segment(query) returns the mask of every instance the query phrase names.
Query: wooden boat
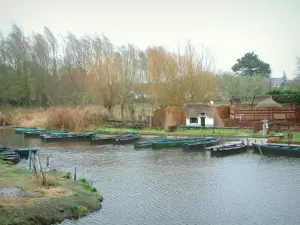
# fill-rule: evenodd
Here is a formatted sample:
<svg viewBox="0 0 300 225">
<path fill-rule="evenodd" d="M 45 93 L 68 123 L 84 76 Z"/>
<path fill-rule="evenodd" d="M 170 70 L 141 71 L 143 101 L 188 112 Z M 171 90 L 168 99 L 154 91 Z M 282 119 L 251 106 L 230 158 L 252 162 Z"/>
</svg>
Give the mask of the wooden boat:
<svg viewBox="0 0 300 225">
<path fill-rule="evenodd" d="M 20 157 L 21 158 L 28 158 L 30 151 L 35 154 L 38 150 L 39 149 L 35 149 L 19 148 L 14 148 L 4 147 L 0 147 L 0 153 L 7 151 L 12 151 L 18 153 L 18 154 Z"/>
<path fill-rule="evenodd" d="M 19 133 L 23 134 L 25 132 L 40 131 L 46 131 L 46 129 L 32 128 L 15 128 L 15 133 Z"/>
<path fill-rule="evenodd" d="M 263 155 L 270 155 L 285 156 L 296 157 L 300 157 L 300 145 L 296 145 L 278 144 L 268 144 L 270 143 L 264 144 L 258 144 L 254 143 L 253 142 L 252 147 L 255 153 L 260 153 L 260 149 Z"/>
<path fill-rule="evenodd" d="M 11 163 L 16 164 L 20 162 L 20 155 L 17 153 L 13 151 L 9 150 L 7 151 L 2 151 L 0 154 L 1 155 L 3 156 L 3 160 L 6 161 L 13 162 Z"/>
<path fill-rule="evenodd" d="M 225 156 L 242 153 L 247 151 L 247 145 L 242 142 L 240 143 L 236 143 L 220 145 L 207 148 L 207 149 L 211 151 L 211 156 L 215 156 L 220 157 Z"/>
<path fill-rule="evenodd" d="M 158 148 L 175 147 L 180 147 L 184 144 L 187 143 L 203 141 L 205 139 L 206 141 L 214 139 L 216 139 L 219 137 L 194 137 L 190 138 L 181 138 L 169 139 L 157 141 L 154 141 L 152 144 L 152 148 Z"/>
<path fill-rule="evenodd" d="M 74 132 L 68 132 L 70 133 L 54 134 L 43 134 L 40 136 L 42 141 L 50 142 L 51 141 L 84 141 L 89 140 L 97 134 L 97 132 L 78 133 Z"/>
<path fill-rule="evenodd" d="M 114 145 L 115 144 L 122 144 L 120 145 L 127 144 L 131 144 L 135 142 L 140 139 L 140 135 L 138 134 L 125 134 L 121 135 L 116 138 L 115 139 Z"/>
<path fill-rule="evenodd" d="M 147 138 L 140 141 L 138 141 L 134 143 L 134 147 L 135 149 L 142 148 L 151 147 L 153 142 L 156 141 L 166 140 L 167 138 L 167 136 L 156 136 L 158 137 L 151 138 Z"/>
<path fill-rule="evenodd" d="M 199 141 L 186 143 L 182 145 L 182 148 L 185 150 L 194 150 L 192 149 L 201 150 L 205 150 L 206 147 L 215 146 L 213 145 L 218 145 L 219 143 L 219 138 L 214 139 L 208 140 L 204 139 Z"/>
<path fill-rule="evenodd" d="M 49 134 L 58 135 L 63 134 L 67 134 L 70 132 L 64 131 L 60 131 L 62 132 L 56 131 L 46 131 L 48 130 L 43 131 L 37 130 L 33 130 L 35 131 L 28 131 L 23 133 L 24 135 L 24 137 L 40 137 L 40 135 L 45 134 Z"/>
</svg>

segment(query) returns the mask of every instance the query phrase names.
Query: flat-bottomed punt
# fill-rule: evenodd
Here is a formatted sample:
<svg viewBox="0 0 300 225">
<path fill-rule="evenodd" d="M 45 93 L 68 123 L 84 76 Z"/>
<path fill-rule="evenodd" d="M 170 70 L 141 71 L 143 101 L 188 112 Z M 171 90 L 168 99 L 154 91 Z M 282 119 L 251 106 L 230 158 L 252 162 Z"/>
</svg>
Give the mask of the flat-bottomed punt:
<svg viewBox="0 0 300 225">
<path fill-rule="evenodd" d="M 247 145 L 242 142 L 240 143 L 235 143 L 220 145 L 207 148 L 205 148 L 211 151 L 211 156 L 221 157 L 230 155 L 239 154 L 247 151 L 248 148 Z"/>
<path fill-rule="evenodd" d="M 39 150 L 37 149 L 21 148 L 14 148 L 4 147 L 0 147 L 0 153 L 8 151 L 16 152 L 20 157 L 21 158 L 28 158 L 31 151 L 32 154 L 37 154 L 35 153 Z"/>
<path fill-rule="evenodd" d="M 148 138 L 143 139 L 140 141 L 138 141 L 134 143 L 134 147 L 135 149 L 144 148 L 151 147 L 153 142 L 158 141 L 166 140 L 167 138 L 167 136 L 156 136 L 158 137 Z"/>
<path fill-rule="evenodd" d="M 207 141 L 217 139 L 217 137 L 194 137 L 190 138 L 173 138 L 175 139 L 169 138 L 165 140 L 155 141 L 152 144 L 152 148 L 159 148 L 176 147 L 180 147 L 185 144 L 188 143 L 203 141 L 204 139 Z"/>
<path fill-rule="evenodd" d="M 252 147 L 255 153 L 260 153 L 260 149 L 263 155 L 289 156 L 290 157 L 295 157 L 299 158 L 300 156 L 300 145 L 296 145 L 278 144 L 268 144 L 270 143 L 264 144 L 258 144 L 254 143 L 253 142 Z"/>
<path fill-rule="evenodd" d="M 42 131 L 46 131 L 46 129 L 34 128 L 15 128 L 15 133 L 23 134 L 25 132 L 35 132 Z"/>
<path fill-rule="evenodd" d="M 37 130 L 33 130 L 35 131 L 28 131 L 23 133 L 24 137 L 35 137 L 39 138 L 42 134 L 57 135 L 65 134 L 69 134 L 69 132 L 65 131 L 60 131 L 62 132 L 56 131 L 52 131 L 44 130 L 46 131 L 41 130 L 43 131 Z"/>
<path fill-rule="evenodd" d="M 90 143 L 94 145 L 106 145 L 113 144 L 115 143 L 115 139 L 119 136 L 115 135 L 105 135 L 107 136 L 93 137 L 94 138 L 90 139 Z"/>
<path fill-rule="evenodd" d="M 214 138 L 216 139 L 207 140 L 205 139 L 193 142 L 186 143 L 182 145 L 183 150 L 205 150 L 206 147 L 215 146 L 213 145 L 218 145 L 219 143 L 219 138 Z"/>
<path fill-rule="evenodd" d="M 4 161 L 8 161 L 14 164 L 16 164 L 20 162 L 20 158 L 19 154 L 13 151 L 4 151 L 0 153 L 0 155 L 2 155 Z"/>
<path fill-rule="evenodd" d="M 42 141 L 48 142 L 53 141 L 87 141 L 89 140 L 97 134 L 97 132 L 91 132 L 81 133 L 69 132 L 71 133 L 61 134 L 43 134 L 40 136 Z"/>
<path fill-rule="evenodd" d="M 122 144 L 120 145 L 127 144 L 132 144 L 138 140 L 140 139 L 140 135 L 138 134 L 124 134 L 126 135 L 121 135 L 116 138 L 114 144 Z"/>
</svg>

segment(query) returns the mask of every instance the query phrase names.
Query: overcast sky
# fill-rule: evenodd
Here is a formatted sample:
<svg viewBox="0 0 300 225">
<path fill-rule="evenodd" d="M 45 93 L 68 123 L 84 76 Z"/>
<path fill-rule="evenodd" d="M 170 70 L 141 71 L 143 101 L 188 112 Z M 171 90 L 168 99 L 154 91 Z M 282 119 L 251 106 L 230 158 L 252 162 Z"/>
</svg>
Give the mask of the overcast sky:
<svg viewBox="0 0 300 225">
<path fill-rule="evenodd" d="M 176 0 L 167 0 L 163 1 L 153 0 L 86 0 L 82 1 L 76 0 L 0 0 L 0 30 L 7 34 L 10 30 L 13 23 L 18 25 L 28 34 L 33 31 L 42 32 L 45 25 L 56 34 L 65 34 L 70 31 L 77 35 L 91 34 L 95 33 L 104 34 L 109 37 L 113 44 L 120 45 L 130 42 L 143 49 L 150 45 L 165 45 L 171 49 L 177 48 L 178 42 L 184 43 L 190 39 L 200 52 L 201 44 L 210 49 L 214 54 L 216 61 L 216 69 L 221 70 L 229 70 L 236 60 L 247 52 L 256 52 L 261 59 L 271 65 L 273 77 L 281 77 L 284 69 L 290 79 L 294 76 L 296 56 L 300 56 L 300 0 Z"/>
</svg>

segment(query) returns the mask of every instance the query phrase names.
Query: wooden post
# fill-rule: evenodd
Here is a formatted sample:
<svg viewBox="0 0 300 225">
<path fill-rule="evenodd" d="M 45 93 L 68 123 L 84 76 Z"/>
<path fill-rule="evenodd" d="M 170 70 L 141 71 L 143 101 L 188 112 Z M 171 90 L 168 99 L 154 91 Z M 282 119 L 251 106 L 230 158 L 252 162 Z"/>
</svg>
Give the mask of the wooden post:
<svg viewBox="0 0 300 225">
<path fill-rule="evenodd" d="M 74 180 L 76 180 L 76 168 L 75 166 L 74 176 Z"/>
<path fill-rule="evenodd" d="M 47 156 L 46 168 L 47 167 L 48 169 L 50 162 L 50 156 Z"/>
<path fill-rule="evenodd" d="M 31 170 L 31 151 L 29 151 L 28 162 L 29 166 L 29 170 Z"/>
<path fill-rule="evenodd" d="M 33 165 L 33 168 L 35 172 L 36 173 L 37 173 L 36 164 L 36 154 L 37 153 L 33 154 L 32 158 L 33 162 L 32 161 Z"/>
<path fill-rule="evenodd" d="M 42 180 L 43 184 L 45 181 L 45 177 L 42 167 L 40 160 L 39 153 L 39 151 L 37 157 L 36 155 L 38 163 L 40 172 L 41 172 Z"/>
<path fill-rule="evenodd" d="M 264 157 L 261 149 L 259 145 L 258 144 L 258 148 L 260 152 L 261 157 L 263 158 Z"/>
</svg>

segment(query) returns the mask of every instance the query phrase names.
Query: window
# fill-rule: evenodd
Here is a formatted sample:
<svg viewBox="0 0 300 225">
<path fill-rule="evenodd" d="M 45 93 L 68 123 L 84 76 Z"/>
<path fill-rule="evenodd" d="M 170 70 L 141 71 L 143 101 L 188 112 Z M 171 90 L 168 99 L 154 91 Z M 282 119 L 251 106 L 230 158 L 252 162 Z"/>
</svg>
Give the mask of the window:
<svg viewBox="0 0 300 225">
<path fill-rule="evenodd" d="M 198 118 L 190 118 L 190 123 L 196 123 L 197 125 L 198 121 Z"/>
</svg>

